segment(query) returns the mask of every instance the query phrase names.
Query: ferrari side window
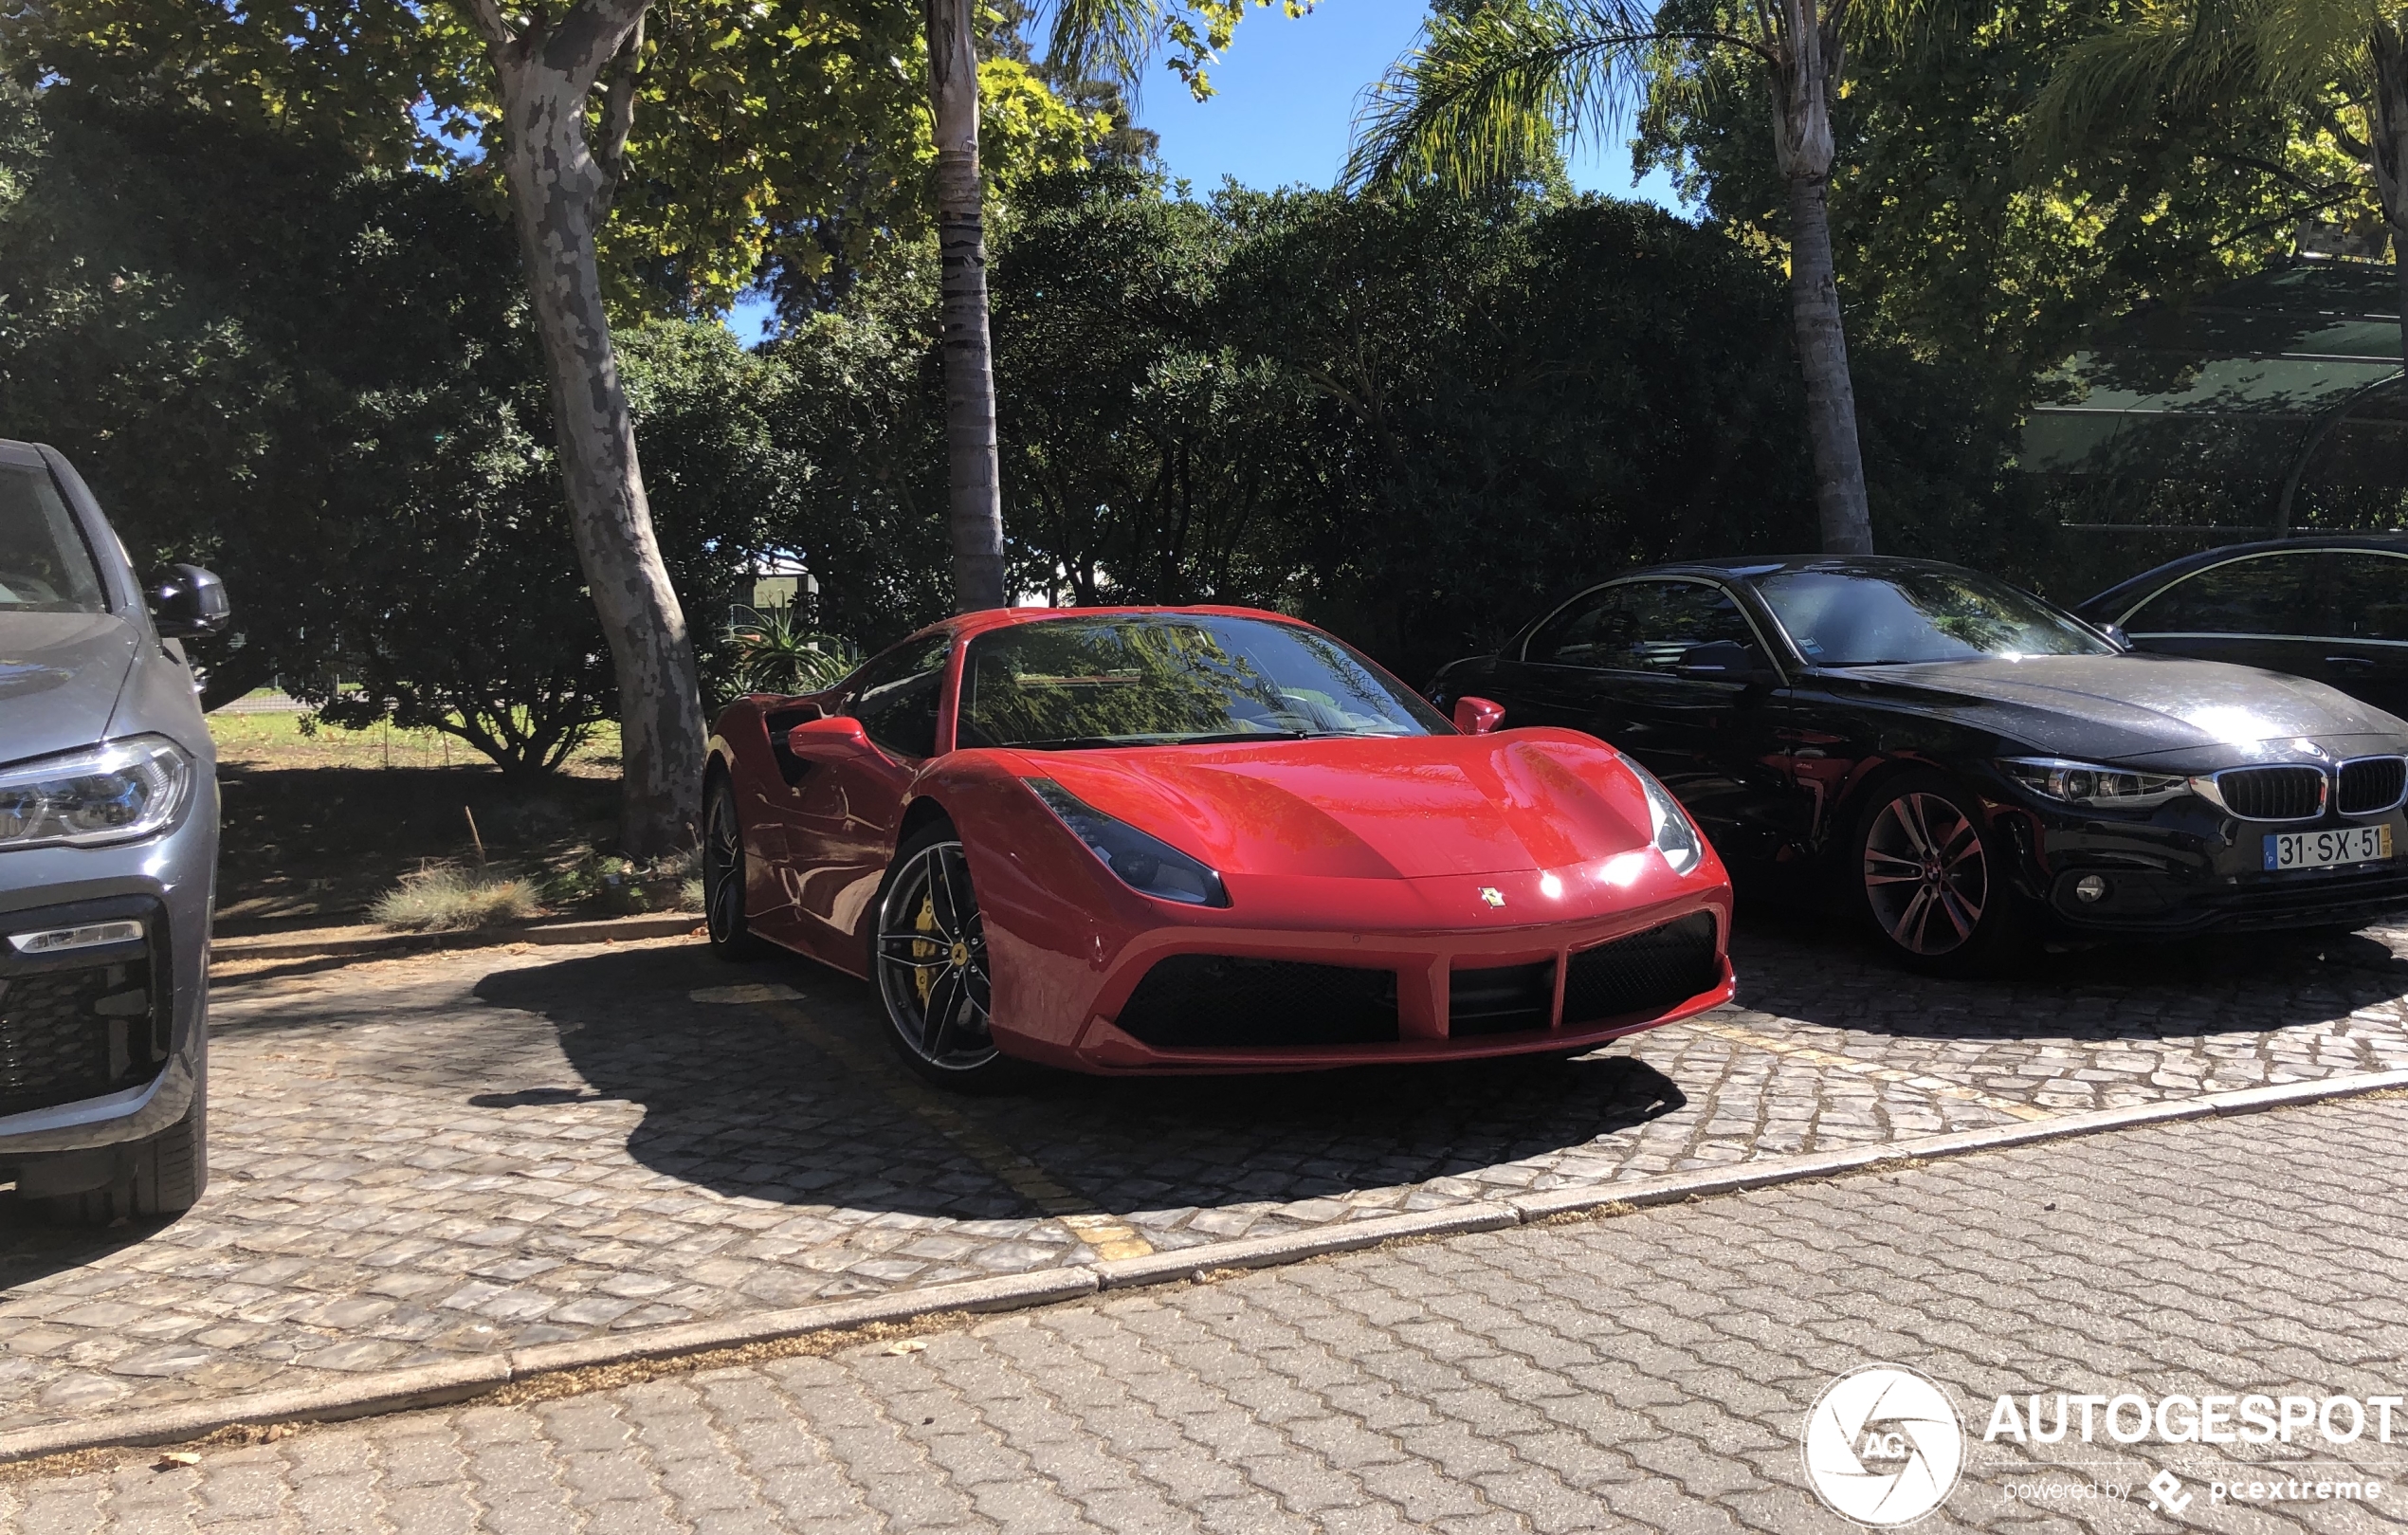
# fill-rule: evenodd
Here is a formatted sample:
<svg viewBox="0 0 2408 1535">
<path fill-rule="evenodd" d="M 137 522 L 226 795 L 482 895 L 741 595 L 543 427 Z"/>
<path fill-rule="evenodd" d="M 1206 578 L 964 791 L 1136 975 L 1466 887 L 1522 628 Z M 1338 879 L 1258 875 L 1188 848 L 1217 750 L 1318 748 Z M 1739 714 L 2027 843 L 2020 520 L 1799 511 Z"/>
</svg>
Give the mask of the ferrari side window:
<svg viewBox="0 0 2408 1535">
<path fill-rule="evenodd" d="M 846 712 L 858 721 L 872 742 L 892 755 L 921 759 L 934 754 L 941 683 L 951 640 L 939 637 L 878 659 L 862 668 Z"/>
</svg>

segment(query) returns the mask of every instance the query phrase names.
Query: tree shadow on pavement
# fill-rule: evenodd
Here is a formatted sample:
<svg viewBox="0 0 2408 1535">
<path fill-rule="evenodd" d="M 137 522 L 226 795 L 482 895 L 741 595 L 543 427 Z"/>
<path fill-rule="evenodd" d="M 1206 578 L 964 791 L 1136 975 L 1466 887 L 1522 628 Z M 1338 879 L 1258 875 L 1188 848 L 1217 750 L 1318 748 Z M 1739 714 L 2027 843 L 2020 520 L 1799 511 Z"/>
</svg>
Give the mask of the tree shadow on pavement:
<svg viewBox="0 0 2408 1535">
<path fill-rule="evenodd" d="M 1304 1200 L 1460 1176 L 1609 1137 L 1680 1107 L 1687 1101 L 1668 1077 L 1628 1056 L 1365 1069 L 1279 1076 L 1130 1080 L 1048 1073 L 1026 1093 L 960 1098 L 923 1085 L 894 1058 L 868 986 L 798 959 L 737 968 L 694 946 L 588 957 L 491 974 L 474 989 L 481 999 L 550 1020 L 580 1082 L 499 1083 L 471 1101 L 481 1107 L 539 1114 L 547 1104 L 595 1098 L 625 1099 L 646 1109 L 627 1149 L 643 1166 L 730 1195 L 960 1218 L 1026 1218 L 1037 1213 L 1013 1178 L 1033 1170 L 1102 1210 L 1121 1213 Z M 694 1002 L 689 992 L 746 983 L 789 987 L 798 997 L 768 1007 Z"/>
</svg>

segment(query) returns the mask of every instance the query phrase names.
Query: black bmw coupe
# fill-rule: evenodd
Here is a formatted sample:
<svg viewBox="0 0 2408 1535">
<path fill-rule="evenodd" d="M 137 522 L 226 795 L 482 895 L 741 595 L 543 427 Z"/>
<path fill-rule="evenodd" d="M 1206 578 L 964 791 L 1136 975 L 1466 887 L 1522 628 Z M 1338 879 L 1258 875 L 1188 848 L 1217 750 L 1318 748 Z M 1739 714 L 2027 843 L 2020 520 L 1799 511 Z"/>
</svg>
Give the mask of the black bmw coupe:
<svg viewBox="0 0 2408 1535">
<path fill-rule="evenodd" d="M 1431 686 L 1441 708 L 1471 696 L 1503 705 L 1505 725 L 1559 724 L 1598 735 L 1669 785 L 1741 878 L 1806 874 L 1852 904 L 1902 961 L 1949 971 L 1989 963 L 2040 926 L 2085 936 L 2172 936 L 2216 928 L 2354 927 L 2408 906 L 2408 722 L 2313 681 L 2220 663 L 2143 653 L 2029 594 L 1979 573 L 1937 562 L 1869 557 L 1771 558 L 1653 567 L 1606 581 L 1541 614 L 1493 655 L 1451 664 Z"/>
</svg>

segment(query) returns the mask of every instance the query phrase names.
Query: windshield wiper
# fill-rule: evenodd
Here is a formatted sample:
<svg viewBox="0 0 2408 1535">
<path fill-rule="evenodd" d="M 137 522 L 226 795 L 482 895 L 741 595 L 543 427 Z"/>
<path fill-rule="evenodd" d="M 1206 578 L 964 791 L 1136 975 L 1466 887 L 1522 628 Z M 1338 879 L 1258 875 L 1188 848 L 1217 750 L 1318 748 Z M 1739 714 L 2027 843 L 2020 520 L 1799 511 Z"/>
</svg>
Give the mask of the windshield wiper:
<svg viewBox="0 0 2408 1535">
<path fill-rule="evenodd" d="M 1244 743 L 1257 741 L 1285 741 L 1330 738 L 1339 732 L 1289 731 L 1253 731 L 1198 735 L 1140 738 L 1074 737 L 1005 742 L 1010 749 L 1100 749 Z"/>
</svg>

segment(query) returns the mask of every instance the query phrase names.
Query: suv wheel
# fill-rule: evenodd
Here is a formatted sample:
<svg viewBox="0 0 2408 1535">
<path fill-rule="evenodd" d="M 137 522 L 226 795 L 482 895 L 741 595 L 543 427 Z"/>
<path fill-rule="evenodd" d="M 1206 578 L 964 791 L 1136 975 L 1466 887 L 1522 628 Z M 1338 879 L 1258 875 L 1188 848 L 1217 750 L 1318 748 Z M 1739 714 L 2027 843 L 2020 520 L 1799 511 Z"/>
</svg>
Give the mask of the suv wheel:
<svg viewBox="0 0 2408 1535">
<path fill-rule="evenodd" d="M 197 1089 L 184 1117 L 167 1129 L 123 1149 L 132 1168 L 101 1187 L 72 1194 L 47 1197 L 28 1201 L 34 1211 L 56 1224 L 104 1227 L 121 1218 L 149 1218 L 182 1215 L 196 1203 L 207 1185 L 206 1125 L 206 1083 Z"/>
</svg>

